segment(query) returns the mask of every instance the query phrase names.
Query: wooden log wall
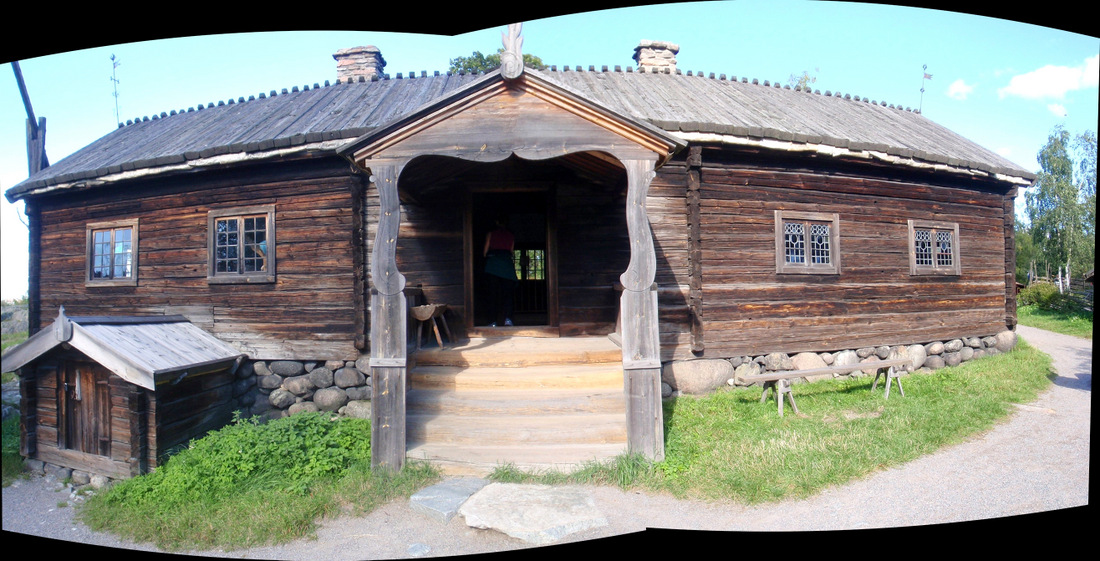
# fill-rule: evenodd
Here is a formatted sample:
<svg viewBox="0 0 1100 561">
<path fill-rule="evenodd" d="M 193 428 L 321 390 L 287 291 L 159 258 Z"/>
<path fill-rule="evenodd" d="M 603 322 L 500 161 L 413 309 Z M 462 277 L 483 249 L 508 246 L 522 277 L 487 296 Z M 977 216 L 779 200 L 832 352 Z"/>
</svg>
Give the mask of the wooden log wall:
<svg viewBox="0 0 1100 561">
<path fill-rule="evenodd" d="M 939 178 L 934 185 L 925 177 L 877 177 L 833 170 L 795 169 L 787 166 L 708 161 L 705 153 L 699 177 L 705 357 L 724 357 L 779 352 L 824 351 L 880 345 L 904 344 L 997 333 L 1006 327 L 1007 213 L 1011 206 L 992 186 L 956 187 Z M 840 214 L 840 275 L 785 275 L 776 273 L 774 210 L 775 209 Z M 909 271 L 907 221 L 911 219 L 958 223 L 962 273 L 958 276 L 912 276 Z M 680 175 L 675 168 L 662 173 L 657 181 L 675 182 Z M 682 340 L 672 353 L 679 358 L 690 357 Z M 662 323 L 676 321 L 662 308 Z M 673 334 L 669 329 L 665 344 L 671 346 Z M 688 270 L 677 264 L 670 273 Z"/>
<path fill-rule="evenodd" d="M 692 308 L 692 230 L 690 222 L 689 185 L 691 174 L 686 161 L 681 157 L 663 166 L 651 183 L 647 200 L 647 211 L 653 234 L 657 261 L 655 281 L 658 285 L 659 329 L 662 350 L 661 361 L 692 357 L 694 315 Z M 694 247 L 695 252 L 699 256 L 699 247 Z"/>
<path fill-rule="evenodd" d="M 155 442 L 155 449 L 149 451 L 149 461 L 151 466 L 159 465 L 167 454 L 210 431 L 221 428 L 230 422 L 236 405 L 233 395 L 234 376 L 226 370 L 215 372 L 191 374 L 177 384 L 169 382 L 158 384 L 155 399 L 151 400 L 155 408 L 150 416 L 156 421 L 151 426 L 150 442 Z M 125 410 L 121 402 L 117 409 Z"/>
<path fill-rule="evenodd" d="M 363 299 L 356 285 L 356 273 L 364 267 L 361 242 L 356 242 L 361 181 L 348 172 L 346 161 L 332 158 L 325 160 L 277 164 L 128 185 L 123 193 L 111 188 L 44 199 L 41 204 L 40 290 L 42 309 L 55 311 L 63 304 L 70 315 L 153 315 L 178 313 L 256 359 L 357 359 L 356 342 L 364 344 Z M 275 205 L 276 282 L 265 284 L 214 284 L 207 281 L 207 214 L 209 210 L 266 204 Z M 138 218 L 138 286 L 85 287 L 86 255 L 85 228 L 90 222 Z"/>
<path fill-rule="evenodd" d="M 402 222 L 400 227 L 396 257 L 399 271 L 406 277 L 406 287 L 421 287 L 426 303 L 447 304 L 449 308 L 447 319 L 449 328 L 461 334 L 464 323 L 458 319 L 465 317 L 464 300 L 464 208 L 465 200 L 461 193 L 449 192 L 419 204 L 402 204 Z M 410 327 L 415 327 L 416 322 L 412 320 Z M 420 303 L 410 301 L 409 305 L 416 305 Z"/>
<path fill-rule="evenodd" d="M 605 335 L 614 331 L 619 307 L 619 294 L 614 287 L 629 264 L 630 252 L 625 212 L 625 200 L 613 193 L 576 183 L 564 183 L 557 186 L 556 197 L 558 224 L 558 271 L 560 332 L 562 336 L 585 335 Z"/>
</svg>

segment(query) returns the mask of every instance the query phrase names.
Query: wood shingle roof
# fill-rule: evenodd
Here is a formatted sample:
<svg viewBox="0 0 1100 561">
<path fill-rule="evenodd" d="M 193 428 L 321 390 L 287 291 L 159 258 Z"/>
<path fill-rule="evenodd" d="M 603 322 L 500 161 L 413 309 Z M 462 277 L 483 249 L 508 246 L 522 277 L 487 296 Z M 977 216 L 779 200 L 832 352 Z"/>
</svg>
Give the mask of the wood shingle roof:
<svg viewBox="0 0 1100 561">
<path fill-rule="evenodd" d="M 960 172 L 990 174 L 1015 183 L 1029 183 L 1035 175 L 913 111 L 848 96 L 813 93 L 749 80 L 678 73 L 661 73 L 553 68 L 537 72 L 543 77 L 613 111 L 684 137 L 710 138 L 725 142 L 782 143 L 784 149 L 853 152 L 894 159 L 908 165 L 943 166 Z M 11 202 L 44 191 L 100 181 L 121 174 L 184 166 L 221 157 L 254 158 L 285 150 L 312 150 L 331 151 L 445 95 L 483 79 L 487 75 L 434 74 L 308 87 L 167 113 L 124 125 L 6 191 Z"/>
</svg>

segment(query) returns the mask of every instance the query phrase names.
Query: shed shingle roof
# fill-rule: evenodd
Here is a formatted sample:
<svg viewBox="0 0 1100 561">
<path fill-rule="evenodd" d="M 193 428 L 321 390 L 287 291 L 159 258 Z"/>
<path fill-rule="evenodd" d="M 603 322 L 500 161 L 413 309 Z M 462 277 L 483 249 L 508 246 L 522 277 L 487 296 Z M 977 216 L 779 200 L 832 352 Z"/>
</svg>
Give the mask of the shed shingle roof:
<svg viewBox="0 0 1100 561">
<path fill-rule="evenodd" d="M 3 355 L 3 368 L 5 372 L 20 368 L 63 344 L 67 344 L 87 355 L 127 381 L 153 390 L 158 382 L 194 370 L 231 368 L 244 354 L 179 316 L 127 317 L 66 317 L 62 308 L 52 326 L 41 330 Z"/>
<path fill-rule="evenodd" d="M 1017 181 L 1032 181 L 1034 174 L 917 113 L 856 97 L 812 93 L 748 80 L 688 74 L 550 68 L 539 72 L 544 78 L 619 113 L 680 135 L 709 134 L 750 141 L 779 141 L 857 151 L 873 151 L 909 160 L 1001 175 Z M 335 150 L 344 141 L 350 141 L 486 76 L 438 73 L 434 75 L 317 86 L 160 115 L 122 126 L 8 190 L 8 200 L 17 200 L 39 190 L 99 179 L 110 174 L 163 166 L 180 165 L 221 155 L 253 155 L 282 149 L 327 143 L 323 150 Z"/>
</svg>

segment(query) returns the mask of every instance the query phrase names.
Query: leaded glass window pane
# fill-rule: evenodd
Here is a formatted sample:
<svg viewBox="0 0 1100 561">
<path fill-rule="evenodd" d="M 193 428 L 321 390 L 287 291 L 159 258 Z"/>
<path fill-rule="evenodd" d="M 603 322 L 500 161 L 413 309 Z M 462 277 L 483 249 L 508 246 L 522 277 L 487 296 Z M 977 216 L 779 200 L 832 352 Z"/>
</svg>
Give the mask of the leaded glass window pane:
<svg viewBox="0 0 1100 561">
<path fill-rule="evenodd" d="M 805 228 L 803 224 L 789 222 L 784 224 L 784 239 L 785 259 L 787 263 L 805 263 Z"/>
<path fill-rule="evenodd" d="M 930 266 L 933 264 L 932 258 L 931 233 L 929 230 L 914 230 L 914 243 L 915 261 L 917 265 Z"/>
<path fill-rule="evenodd" d="M 811 244 L 811 262 L 814 264 L 831 264 L 830 230 L 829 226 L 825 224 L 810 224 L 810 230 L 811 236 L 810 240 Z"/>
<path fill-rule="evenodd" d="M 952 232 L 944 231 L 936 232 L 937 251 L 936 252 L 936 266 L 949 267 L 953 265 L 953 247 Z"/>
</svg>

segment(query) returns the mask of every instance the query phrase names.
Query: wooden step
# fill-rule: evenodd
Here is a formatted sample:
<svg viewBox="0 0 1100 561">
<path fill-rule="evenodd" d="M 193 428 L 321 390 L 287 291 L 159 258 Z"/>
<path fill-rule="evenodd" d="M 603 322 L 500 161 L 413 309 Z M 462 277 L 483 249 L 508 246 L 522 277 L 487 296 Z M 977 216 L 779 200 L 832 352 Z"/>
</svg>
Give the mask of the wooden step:
<svg viewBox="0 0 1100 561">
<path fill-rule="evenodd" d="M 521 444 L 566 445 L 575 443 L 596 444 L 626 443 L 626 423 L 624 414 L 601 414 L 589 413 L 573 415 L 433 415 L 407 414 L 406 439 L 413 443 L 433 443 L 466 444 L 471 446 L 492 445 L 516 445 Z"/>
<path fill-rule="evenodd" d="M 406 395 L 406 414 L 427 415 L 462 415 L 481 416 L 498 414 L 519 415 L 541 415 L 557 414 L 564 415 L 586 413 L 613 413 L 625 415 L 625 401 L 623 392 L 620 388 L 565 388 L 541 389 L 536 392 L 528 390 L 470 390 L 454 391 L 447 389 L 410 389 Z"/>
<path fill-rule="evenodd" d="M 519 389 L 533 390 L 557 388 L 623 388 L 623 371 L 620 364 L 554 364 L 522 367 L 471 367 L 418 365 L 410 371 L 408 378 L 408 389 L 490 390 Z"/>
<path fill-rule="evenodd" d="M 513 337 L 509 338 L 473 338 L 460 344 L 446 346 L 442 349 L 437 348 L 423 349 L 415 355 L 415 366 L 456 366 L 519 367 L 560 364 L 622 363 L 621 349 L 605 337 L 556 338 Z"/>
<path fill-rule="evenodd" d="M 626 450 L 626 410 L 620 349 L 605 337 L 560 338 L 546 337 L 514 337 L 506 338 L 477 338 L 442 349 L 423 349 L 417 353 L 408 374 L 406 400 L 407 458 L 427 460 L 449 474 L 488 474 L 496 465 L 509 464 L 522 470 L 574 469 L 589 461 L 610 459 Z"/>
<path fill-rule="evenodd" d="M 498 467 L 507 465 L 526 472 L 538 472 L 555 471 L 568 472 L 578 469 L 590 462 L 606 462 L 627 451 L 625 443 L 593 444 L 542 445 L 530 444 L 506 446 L 502 445 L 474 447 L 444 443 L 416 444 L 409 447 L 407 457 L 411 460 L 429 461 L 447 476 L 486 476 Z"/>
</svg>

